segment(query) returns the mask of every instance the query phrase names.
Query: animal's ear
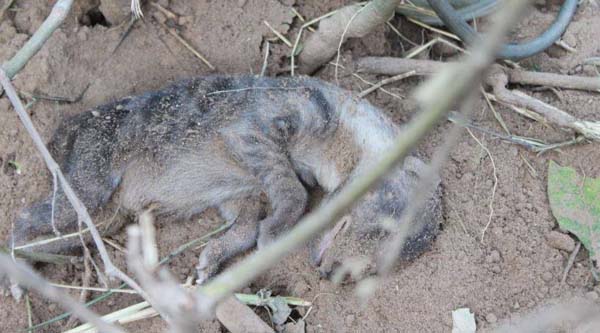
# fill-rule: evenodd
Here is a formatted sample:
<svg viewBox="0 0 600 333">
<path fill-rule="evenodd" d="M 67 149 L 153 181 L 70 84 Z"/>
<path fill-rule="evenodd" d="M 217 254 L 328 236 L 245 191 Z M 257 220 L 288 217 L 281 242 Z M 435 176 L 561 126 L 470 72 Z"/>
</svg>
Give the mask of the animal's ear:
<svg viewBox="0 0 600 333">
<path fill-rule="evenodd" d="M 272 125 L 277 135 L 283 138 L 288 138 L 292 136 L 296 133 L 297 129 L 297 121 L 295 121 L 294 117 L 290 115 L 275 117 L 273 121 Z"/>
</svg>

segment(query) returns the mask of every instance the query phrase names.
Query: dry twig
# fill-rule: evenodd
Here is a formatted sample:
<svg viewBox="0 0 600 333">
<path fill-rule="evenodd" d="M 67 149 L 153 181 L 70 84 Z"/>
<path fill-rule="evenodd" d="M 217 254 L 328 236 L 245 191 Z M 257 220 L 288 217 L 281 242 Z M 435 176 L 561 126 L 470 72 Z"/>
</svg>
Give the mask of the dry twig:
<svg viewBox="0 0 600 333">
<path fill-rule="evenodd" d="M 212 70 L 215 70 L 215 67 L 201 54 L 191 45 L 184 39 L 182 38 L 176 30 L 167 26 L 166 24 L 159 22 L 159 24 L 173 36 L 180 43 L 187 49 L 197 58 L 203 62 L 204 64 Z"/>
<path fill-rule="evenodd" d="M 321 21 L 317 32 L 313 34 L 305 41 L 303 49 L 298 59 L 300 64 L 299 71 L 305 74 L 309 74 L 313 72 L 332 58 L 338 51 L 340 46 L 347 38 L 362 37 L 372 31 L 377 26 L 386 22 L 393 16 L 395 8 L 400 1 L 398 0 L 372 0 L 363 7 L 361 4 L 350 5 L 339 9 L 329 17 L 325 18 Z M 297 45 L 301 33 L 298 34 L 296 45 Z M 294 56 L 296 51 L 296 46 L 293 50 Z"/>
<path fill-rule="evenodd" d="M 9 79 L 12 79 L 25 65 L 29 60 L 32 57 L 39 51 L 46 41 L 58 27 L 66 17 L 74 0 L 59 0 L 53 7 L 51 13 L 21 49 L 8 61 L 1 66 Z"/>
<path fill-rule="evenodd" d="M 36 290 L 49 299 L 59 304 L 66 309 L 71 310 L 79 319 L 92 323 L 103 332 L 108 333 L 126 333 L 123 329 L 112 324 L 106 322 L 86 307 L 70 297 L 64 294 L 50 284 L 26 266 L 13 261 L 8 255 L 0 254 L 0 272 L 10 276 L 24 286 Z"/>
<path fill-rule="evenodd" d="M 600 90 L 600 78 L 573 76 L 525 71 L 518 69 L 510 69 L 495 65 L 484 81 L 491 87 L 498 102 L 511 105 L 514 111 L 529 113 L 535 119 L 539 121 L 545 120 L 562 127 L 568 128 L 577 132 L 590 139 L 600 140 L 600 123 L 578 119 L 559 109 L 518 91 L 511 91 L 506 88 L 507 83 L 528 84 L 538 84 L 553 87 L 593 91 Z M 434 61 L 384 57 L 367 57 L 359 60 L 358 65 L 359 71 L 375 74 L 381 74 L 394 75 L 403 73 L 409 70 L 415 70 L 417 75 L 430 75 L 438 72 L 450 64 Z"/>
<path fill-rule="evenodd" d="M 508 82 L 514 84 L 533 85 L 589 91 L 600 91 L 600 78 L 549 73 L 528 71 L 516 68 L 512 69 L 494 65 L 494 70 L 503 71 L 508 77 Z M 358 60 L 357 65 L 359 72 L 364 72 L 373 74 L 396 75 L 412 70 L 416 71 L 418 75 L 429 75 L 434 74 L 453 63 L 447 63 L 430 60 L 421 60 L 392 57 L 365 57 Z"/>
<path fill-rule="evenodd" d="M 405 73 L 394 76 L 383 80 L 373 85 L 360 93 L 359 94 L 358 96 L 362 98 L 385 85 L 395 82 L 399 81 L 412 76 L 416 74 L 416 72 L 414 71 L 410 71 Z"/>
<path fill-rule="evenodd" d="M 0 69 L 0 83 L 4 88 L 7 95 L 25 128 L 33 140 L 36 147 L 41 154 L 50 172 L 58 178 L 65 194 L 73 207 L 77 213 L 79 219 L 83 221 L 89 229 L 104 264 L 107 275 L 118 278 L 129 285 L 138 292 L 145 298 L 146 294 L 138 285 L 137 283 L 114 265 L 103 243 L 100 235 L 87 210 L 66 179 L 59 166 L 50 154 L 41 137 L 35 128 L 28 113 L 27 113 L 10 80 L 2 69 Z"/>
<path fill-rule="evenodd" d="M 196 332 L 196 324 L 199 319 L 196 315 L 195 300 L 189 292 L 181 287 L 164 267 L 159 267 L 157 251 L 154 235 L 154 230 L 151 211 L 146 211 L 140 215 L 139 220 L 140 226 L 132 226 L 128 228 L 128 265 L 148 293 L 154 307 L 168 322 L 173 332 L 182 333 Z"/>
</svg>

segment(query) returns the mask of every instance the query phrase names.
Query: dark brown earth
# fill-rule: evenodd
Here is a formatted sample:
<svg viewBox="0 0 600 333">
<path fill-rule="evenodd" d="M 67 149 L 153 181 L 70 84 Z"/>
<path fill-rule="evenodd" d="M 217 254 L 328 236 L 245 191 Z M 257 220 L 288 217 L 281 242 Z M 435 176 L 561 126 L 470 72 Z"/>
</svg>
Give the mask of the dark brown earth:
<svg viewBox="0 0 600 333">
<path fill-rule="evenodd" d="M 396 271 L 367 302 L 357 298 L 352 285 L 336 286 L 321 277 L 308 263 L 307 251 L 299 251 L 254 282 L 245 293 L 269 287 L 275 294 L 295 296 L 314 302 L 314 307 L 306 318 L 307 332 L 449 332 L 452 324 L 451 313 L 455 308 L 468 307 L 474 312 L 479 327 L 488 328 L 542 306 L 580 295 L 596 300 L 600 291 L 591 275 L 586 251 L 580 251 L 564 285 L 560 281 L 569 253 L 550 247 L 545 237 L 558 226 L 551 214 L 546 193 L 546 171 L 549 159 L 573 167 L 588 177 L 600 177 L 600 150 L 597 144 L 585 143 L 539 156 L 520 147 L 474 132 L 491 154 L 498 179 L 497 188 L 493 201 L 493 217 L 482 243 L 481 236 L 490 212 L 490 200 L 494 183 L 494 166 L 486 151 L 468 134 L 464 134 L 443 170 L 444 206 L 445 223 L 433 249 L 411 264 Z M 95 1 L 78 1 L 64 24 L 13 81 L 21 93 L 76 97 L 90 84 L 82 99 L 74 104 L 41 100 L 28 109 L 42 135 L 47 141 L 63 117 L 121 97 L 161 87 L 176 79 L 211 73 L 209 69 L 180 44 L 157 22 L 166 19 L 151 6 L 145 6 L 146 21 L 137 23 L 120 47 L 113 52 L 128 24 L 115 22 L 109 27 L 95 15 L 86 15 Z M 182 36 L 209 60 L 219 73 L 258 73 L 261 69 L 265 40 L 273 37 L 264 20 L 294 41 L 300 23 L 290 10 L 293 6 L 306 18 L 314 18 L 342 5 L 347 1 L 260 0 L 233 1 L 161 1 L 162 5 L 181 17 L 178 21 Z M 34 201 L 46 196 L 51 189 L 50 176 L 5 96 L 0 101 L 0 235 L 6 240 L 17 212 Z M 595 75 L 591 69 L 577 67 L 585 58 L 600 56 L 600 9 L 585 1 L 564 37 L 564 41 L 578 50 L 575 54 L 556 48 L 522 62 L 523 67 L 550 72 Z M 51 5 L 44 1 L 17 0 L 0 25 L 0 60 L 9 59 L 49 13 Z M 534 91 L 529 87 L 518 87 L 545 101 L 584 119 L 600 121 L 600 95 L 591 93 L 568 91 Z M 386 27 L 382 27 L 368 37 L 347 42 L 342 49 L 342 64 L 349 69 L 353 59 L 368 55 L 398 55 L 402 41 Z M 179 245 L 214 229 L 221 223 L 210 211 L 199 219 L 161 226 L 157 234 L 161 254 L 167 254 Z M 496 106 L 513 133 L 554 142 L 571 138 L 571 134 L 530 121 L 501 106 Z M 5 332 L 15 332 L 27 327 L 27 312 L 24 302 L 0 296 L 0 328 Z M 554 6 L 540 6 L 535 9 L 513 34 L 516 39 L 528 38 L 540 31 L 551 21 L 558 9 Z M 386 111 L 400 123 L 410 119 L 416 109 L 410 103 L 379 91 L 368 96 L 369 100 Z M 37 266 L 50 281 L 72 285 L 81 285 L 82 267 Z M 289 68 L 289 48 L 280 42 L 272 41 L 268 70 L 269 75 L 286 75 Z M 200 249 L 192 249 L 174 259 L 168 266 L 182 282 L 192 274 Z M 32 292 L 33 323 L 40 323 L 64 311 Z M 114 296 L 93 308 L 100 313 L 108 313 L 140 301 L 139 296 Z M 474 121 L 481 127 L 502 131 L 489 109 L 480 100 Z M 404 20 L 397 18 L 392 21 L 413 41 L 421 43 L 431 35 Z M 160 319 L 154 318 L 127 325 L 132 332 L 162 332 L 166 328 Z M 451 126 L 444 122 L 421 146 L 427 156 L 444 140 L 444 131 Z M 408 96 L 421 80 L 413 78 L 385 87 L 397 96 Z M 367 88 L 366 83 L 342 69 L 339 74 L 340 86 L 357 91 Z M 317 76 L 333 82 L 333 66 L 327 66 Z M 123 252 L 110 248 L 116 264 L 125 267 Z M 205 331 L 223 331 L 218 322 L 203 323 Z M 56 332 L 65 329 L 63 321 L 39 331 Z M 124 232 L 111 238 L 118 244 L 125 245 Z M 362 74 L 365 80 L 375 82 L 382 78 Z M 19 165 L 20 173 L 16 172 L 12 160 Z M 101 286 L 94 277 L 92 286 Z"/>
</svg>

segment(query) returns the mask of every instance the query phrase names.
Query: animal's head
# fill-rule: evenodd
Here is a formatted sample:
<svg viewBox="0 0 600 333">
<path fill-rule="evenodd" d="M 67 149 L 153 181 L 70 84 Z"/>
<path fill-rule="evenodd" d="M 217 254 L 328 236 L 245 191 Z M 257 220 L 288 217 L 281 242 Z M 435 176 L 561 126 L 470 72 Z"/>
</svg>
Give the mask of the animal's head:
<svg viewBox="0 0 600 333">
<path fill-rule="evenodd" d="M 404 213 L 417 194 L 415 188 L 423 177 L 429 176 L 429 167 L 420 160 L 414 157 L 408 157 L 402 167 L 396 169 L 377 186 L 371 190 L 330 230 L 324 235 L 312 250 L 312 263 L 318 266 L 322 274 L 328 275 L 336 270 L 344 275 L 348 273 L 355 278 L 359 278 L 364 275 L 377 272 L 376 262 L 382 258 L 382 252 L 392 232 L 399 230 Z M 433 174 L 433 179 L 429 178 L 435 191 L 427 195 L 426 203 L 418 212 L 412 222 L 406 230 L 406 241 L 400 255 L 401 260 L 411 260 L 426 250 L 436 236 L 441 217 L 441 209 L 439 185 L 439 178 Z"/>
</svg>

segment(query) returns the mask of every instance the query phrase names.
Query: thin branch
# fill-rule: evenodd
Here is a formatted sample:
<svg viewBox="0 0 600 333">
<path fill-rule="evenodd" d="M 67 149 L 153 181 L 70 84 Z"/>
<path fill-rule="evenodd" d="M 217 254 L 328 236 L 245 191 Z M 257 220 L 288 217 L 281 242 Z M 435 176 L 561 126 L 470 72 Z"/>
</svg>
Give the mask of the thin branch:
<svg viewBox="0 0 600 333">
<path fill-rule="evenodd" d="M 408 72 L 391 77 L 383 80 L 361 92 L 358 96 L 362 98 L 385 85 L 395 82 L 399 81 L 412 76 L 416 74 L 416 71 L 413 70 Z"/>
<path fill-rule="evenodd" d="M 148 295 L 140 288 L 136 282 L 119 269 L 113 264 L 101 238 L 100 234 L 93 222 L 85 206 L 77 196 L 57 164 L 46 147 L 40 135 L 34 126 L 31 120 L 15 90 L 10 80 L 3 70 L 0 68 L 0 83 L 4 88 L 8 97 L 25 128 L 33 140 L 36 147 L 41 154 L 48 168 L 52 174 L 57 176 L 65 194 L 81 220 L 86 224 L 97 247 L 101 258 L 105 266 L 106 274 L 118 278 L 140 293 L 144 298 Z"/>
<path fill-rule="evenodd" d="M 467 127 L 467 131 L 471 136 L 479 145 L 486 153 L 490 159 L 493 171 L 493 175 L 494 181 L 492 191 L 489 202 L 489 211 L 488 220 L 481 233 L 480 243 L 483 243 L 486 232 L 491 224 L 494 213 L 494 207 L 493 205 L 498 183 L 497 171 L 495 162 L 493 157 L 490 151 Z"/>
<path fill-rule="evenodd" d="M 323 19 L 320 23 L 318 30 L 305 41 L 302 51 L 299 56 L 299 72 L 306 74 L 310 74 L 327 62 L 334 56 L 343 42 L 348 38 L 357 38 L 362 37 L 374 30 L 378 26 L 386 22 L 393 16 L 395 8 L 400 1 L 398 0 L 372 0 L 365 5 L 355 4 L 340 8 L 331 16 Z M 301 30 L 298 35 L 293 49 L 291 54 L 296 55 L 297 46 L 300 36 Z"/>
<path fill-rule="evenodd" d="M 593 91 L 600 89 L 600 78 L 529 72 L 516 69 L 508 69 L 495 64 L 485 79 L 486 84 L 492 88 L 498 102 L 510 105 L 512 109 L 520 113 L 522 109 L 526 109 L 538 121 L 547 121 L 573 130 L 590 139 L 600 140 L 600 122 L 587 121 L 576 118 L 566 112 L 516 90 L 510 90 L 506 88 L 508 83 L 527 84 L 542 84 L 546 86 Z M 432 61 L 385 57 L 367 57 L 359 60 L 357 65 L 360 71 L 375 74 L 381 74 L 394 75 L 403 73 L 413 69 L 417 75 L 430 75 L 438 72 L 447 66 L 451 66 L 455 64 Z"/>
<path fill-rule="evenodd" d="M 33 252 L 25 251 L 18 249 L 13 249 L 15 257 L 26 259 L 35 262 L 40 262 L 61 265 L 69 264 L 73 264 L 81 261 L 81 257 L 55 254 L 40 252 Z M 9 253 L 12 251 L 10 249 L 0 245 L 0 253 Z"/>
<path fill-rule="evenodd" d="M 128 231 L 128 244 L 127 257 L 128 265 L 140 282 L 148 292 L 153 302 L 152 306 L 168 322 L 171 332 L 184 333 L 196 332 L 198 317 L 194 316 L 195 310 L 195 300 L 191 293 L 178 284 L 165 267 L 159 267 L 152 212 L 148 210 L 139 215 L 139 226 L 129 226 Z"/>
<path fill-rule="evenodd" d="M 83 305 L 67 295 L 62 293 L 56 288 L 50 285 L 49 283 L 26 266 L 13 261 L 8 255 L 0 254 L 0 271 L 15 279 L 20 284 L 32 289 L 36 290 L 49 299 L 59 304 L 66 309 L 70 310 L 75 316 L 84 321 L 92 323 L 103 332 L 110 333 L 125 333 L 126 331 L 119 327 L 108 323 L 103 320 L 97 315 Z"/>
<path fill-rule="evenodd" d="M 158 22 L 160 25 L 162 27 L 174 37 L 180 43 L 187 49 L 196 57 L 204 63 L 210 69 L 215 71 L 215 67 L 210 63 L 206 57 L 205 57 L 190 44 L 184 39 L 180 36 L 178 32 L 174 29 L 161 22 Z"/>
<path fill-rule="evenodd" d="M 6 0 L 2 7 L 0 7 L 0 21 L 2 21 L 4 17 L 5 12 L 11 7 L 14 2 L 14 0 Z"/>
<path fill-rule="evenodd" d="M 591 77 L 528 71 L 527 70 L 506 68 L 499 65 L 493 65 L 494 71 L 503 71 L 508 77 L 508 82 L 513 84 L 532 85 L 536 85 L 559 88 L 589 91 L 600 91 L 600 77 Z M 397 75 L 414 69 L 418 75 L 431 75 L 437 73 L 445 67 L 453 63 L 451 62 L 447 63 L 430 60 L 422 60 L 391 57 L 364 57 L 357 61 L 358 71 L 368 73 L 374 74 Z"/>
<path fill-rule="evenodd" d="M 570 255 L 564 270 L 560 281 L 561 285 L 565 283 L 569 272 L 575 261 L 575 259 L 580 250 L 581 246 L 581 242 L 578 241 L 575 248 Z"/>
<path fill-rule="evenodd" d="M 47 40 L 63 21 L 66 17 L 74 0 L 60 0 L 57 1 L 48 17 L 46 19 L 21 49 L 8 61 L 1 66 L 8 78 L 12 79 L 25 65 L 42 47 Z"/>
<path fill-rule="evenodd" d="M 600 141 L 600 122 L 594 122 L 581 120 L 553 106 L 519 91 L 507 89 L 508 79 L 507 74 L 499 70 L 494 70 L 487 78 L 487 84 L 491 86 L 495 95 L 500 102 L 522 107 L 530 110 L 542 116 L 549 121 L 562 127 L 571 129 L 581 134 L 587 138 Z"/>
<path fill-rule="evenodd" d="M 430 129 L 446 116 L 449 107 L 473 88 L 493 60 L 501 40 L 509 26 L 513 24 L 528 1 L 511 0 L 506 2 L 505 10 L 501 12 L 501 16 L 487 38 L 483 40 L 480 48 L 474 50 L 464 63 L 452 66 L 419 89 L 416 97 L 423 109 L 406 127 L 383 157 L 368 172 L 354 179 L 346 186 L 327 204 L 320 207 L 301 220 L 295 228 L 270 245 L 256 252 L 216 277 L 198 289 L 197 298 L 202 311 L 211 311 L 215 303 L 221 301 L 235 290 L 243 286 L 272 266 L 293 250 L 297 248 L 340 218 L 345 211 L 409 153 L 413 147 L 417 145 Z"/>
</svg>

